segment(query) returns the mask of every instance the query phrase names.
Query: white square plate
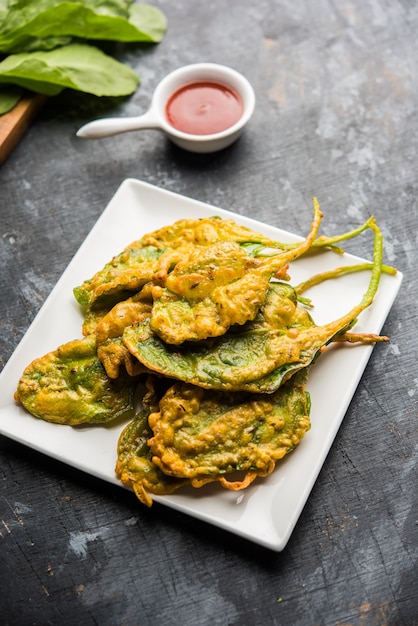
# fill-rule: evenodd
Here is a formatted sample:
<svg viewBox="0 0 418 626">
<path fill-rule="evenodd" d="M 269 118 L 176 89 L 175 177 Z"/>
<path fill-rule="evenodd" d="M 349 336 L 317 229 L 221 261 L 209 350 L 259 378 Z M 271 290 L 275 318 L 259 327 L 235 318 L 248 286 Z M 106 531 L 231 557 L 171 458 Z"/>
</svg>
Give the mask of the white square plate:
<svg viewBox="0 0 418 626">
<path fill-rule="evenodd" d="M 299 237 L 255 221 L 133 179 L 127 179 L 122 184 L 63 274 L 0 375 L 0 433 L 92 475 L 115 484 L 120 484 L 114 474 L 117 442 L 121 427 L 106 427 L 76 428 L 48 423 L 33 417 L 14 402 L 13 395 L 23 370 L 32 360 L 81 335 L 82 315 L 71 291 L 91 276 L 127 245 L 144 234 L 183 218 L 195 218 L 215 215 L 238 222 L 279 241 L 296 241 Z M 272 475 L 265 479 L 260 479 L 241 492 L 232 492 L 214 484 L 199 489 L 185 488 L 170 496 L 155 497 L 156 501 L 227 530 L 276 551 L 284 549 L 313 486 L 359 382 L 372 350 L 370 346 L 345 346 L 328 348 L 311 370 L 308 386 L 312 401 L 311 419 L 312 427 L 295 451 L 278 463 Z M 313 315 L 317 324 L 325 323 L 342 315 L 359 302 L 368 285 L 370 272 L 362 272 L 318 285 L 309 294 L 315 305 Z M 361 314 L 356 330 L 379 333 L 400 287 L 402 274 L 394 276 L 383 275 L 378 293 L 372 306 Z M 345 254 L 342 258 L 329 251 L 294 263 L 291 269 L 293 285 L 316 273 L 341 265 L 362 262 L 360 258 Z M 307 233 L 312 216 L 306 215 Z M 376 350 L 385 350 L 385 345 L 378 345 Z M 326 215 L 323 230 L 326 234 Z"/>
</svg>

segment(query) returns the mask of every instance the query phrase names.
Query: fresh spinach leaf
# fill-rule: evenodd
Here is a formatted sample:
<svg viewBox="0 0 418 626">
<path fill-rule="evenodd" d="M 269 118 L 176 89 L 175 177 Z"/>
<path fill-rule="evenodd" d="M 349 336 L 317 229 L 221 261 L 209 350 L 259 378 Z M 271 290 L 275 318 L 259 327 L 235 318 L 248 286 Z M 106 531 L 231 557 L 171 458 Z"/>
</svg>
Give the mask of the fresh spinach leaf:
<svg viewBox="0 0 418 626">
<path fill-rule="evenodd" d="M 34 52 L 9 55 L 0 64 L 0 82 L 15 84 L 36 92 L 51 96 L 60 93 L 65 87 L 99 96 L 122 96 L 131 94 L 135 91 L 139 83 L 139 77 L 131 68 L 117 61 L 93 46 L 75 43 L 46 52 Z"/>
<path fill-rule="evenodd" d="M 135 3 L 131 5 L 129 12 L 129 23 L 135 26 L 138 32 L 142 32 L 143 41 L 147 41 L 157 43 L 161 42 L 167 29 L 167 22 L 164 14 L 157 8 L 147 4 Z"/>
<path fill-rule="evenodd" d="M 19 101 L 21 97 L 23 91 L 20 87 L 12 85 L 5 85 L 0 87 L 0 115 L 7 113 L 14 108 L 14 107 Z"/>
<path fill-rule="evenodd" d="M 57 37 L 74 37 L 86 39 L 107 40 L 126 42 L 144 42 L 157 43 L 162 40 L 167 26 L 165 16 L 158 8 L 142 3 L 132 4 L 132 0 L 36 0 L 21 0 L 17 2 L 9 2 L 9 9 L 0 26 L 0 52 L 13 53 L 37 49 L 45 49 L 45 40 L 50 42 Z"/>
<path fill-rule="evenodd" d="M 0 0 L 0 29 L 2 24 L 7 14 L 8 8 L 8 4 L 7 0 Z"/>
</svg>

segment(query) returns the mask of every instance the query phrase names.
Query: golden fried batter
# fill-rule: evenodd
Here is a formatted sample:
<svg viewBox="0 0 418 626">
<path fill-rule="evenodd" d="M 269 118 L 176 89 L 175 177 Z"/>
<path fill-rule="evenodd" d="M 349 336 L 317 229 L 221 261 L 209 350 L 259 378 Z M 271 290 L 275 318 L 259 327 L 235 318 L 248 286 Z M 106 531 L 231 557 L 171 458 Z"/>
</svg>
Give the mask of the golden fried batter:
<svg viewBox="0 0 418 626">
<path fill-rule="evenodd" d="M 288 369 L 295 367 L 299 369 L 303 366 L 300 362 L 302 358 L 298 338 L 302 330 L 311 330 L 308 340 L 313 348 L 318 349 L 314 343 L 316 327 L 308 311 L 297 304 L 295 289 L 287 283 L 270 283 L 264 305 L 260 308 L 255 319 L 242 326 L 232 328 L 222 336 L 196 343 L 189 342 L 179 346 L 172 346 L 164 342 L 151 331 L 149 321 L 145 320 L 134 328 L 124 330 L 123 341 L 129 351 L 148 368 L 162 375 L 178 379 L 204 388 L 233 391 L 272 392 L 283 382 L 280 378 L 288 373 Z M 281 375 L 277 371 L 273 382 L 275 386 L 269 385 L 268 389 L 259 388 L 259 380 L 277 370 L 282 367 Z M 309 352 L 310 361 L 316 352 Z M 302 354 L 308 366 L 307 354 Z"/>
<path fill-rule="evenodd" d="M 55 423 L 72 425 L 105 423 L 122 416 L 129 417 L 133 412 L 133 399 L 136 381 L 126 376 L 121 376 L 115 381 L 110 380 L 96 354 L 96 342 L 93 334 L 83 339 L 72 341 L 33 361 L 25 370 L 18 384 L 15 399 L 36 417 Z"/>
<path fill-rule="evenodd" d="M 165 251 L 152 246 L 143 246 L 141 240 L 133 243 L 108 263 L 91 278 L 85 281 L 79 286 L 74 289 L 74 296 L 81 305 L 89 307 L 110 303 L 112 305 L 138 291 L 147 283 L 153 279 L 160 266 L 160 260 Z"/>
<path fill-rule="evenodd" d="M 122 340 L 122 335 L 125 329 L 138 323 L 149 317 L 151 310 L 151 304 L 145 300 L 143 290 L 141 292 L 126 300 L 118 303 L 103 317 L 97 325 L 95 333 L 96 337 L 97 354 L 105 369 L 108 376 L 112 379 L 117 379 L 122 365 L 130 376 L 135 376 L 148 371 L 127 349 Z"/>
<path fill-rule="evenodd" d="M 266 393 L 273 392 L 292 375 L 313 363 L 329 343 L 344 336 L 346 341 L 355 341 L 357 336 L 346 334 L 355 323 L 358 315 L 372 303 L 379 283 L 382 265 L 382 235 L 376 224 L 371 224 L 374 234 L 374 260 L 369 285 L 360 302 L 343 316 L 322 326 L 316 326 L 307 311 L 297 305 L 294 287 L 284 284 L 269 283 L 265 298 L 269 305 L 260 307 L 254 321 L 239 328 L 234 328 L 217 338 L 198 342 L 195 346 L 191 341 L 175 347 L 161 340 L 153 331 L 147 319 L 135 329 L 128 329 L 124 332 L 123 341 L 130 352 L 152 371 L 205 388 Z M 370 337 L 361 342 L 370 341 Z"/>
<path fill-rule="evenodd" d="M 314 218 L 309 235 L 297 248 L 276 255 L 257 259 L 248 255 L 241 246 L 233 242 L 218 242 L 200 249 L 196 248 L 182 261 L 178 262 L 167 277 L 164 289 L 156 288 L 153 293 L 154 297 L 150 327 L 165 343 L 179 345 L 186 341 L 197 341 L 222 335 L 234 324 L 241 325 L 254 318 L 265 299 L 270 280 L 277 273 L 286 268 L 289 262 L 297 258 L 309 249 L 318 231 L 322 215 L 318 203 L 314 201 Z"/>
<path fill-rule="evenodd" d="M 152 454 L 146 440 L 153 434 L 148 424 L 148 417 L 151 411 L 158 409 L 158 398 L 161 393 L 158 388 L 158 382 L 152 377 L 147 377 L 147 391 L 142 400 L 143 410 L 138 413 L 133 421 L 126 426 L 119 437 L 117 451 L 117 462 L 115 471 L 122 484 L 132 489 L 140 501 L 147 506 L 152 506 L 152 499 L 150 494 L 157 495 L 167 495 L 189 482 L 187 480 L 174 478 L 166 475 L 151 461 Z"/>
<path fill-rule="evenodd" d="M 360 313 L 373 302 L 382 269 L 382 236 L 373 217 L 351 233 L 331 238 L 316 238 L 322 215 L 318 203 L 314 198 L 314 219 L 308 236 L 300 243 L 282 245 L 231 221 L 218 218 L 185 219 L 150 233 L 133 243 L 73 291 L 84 312 L 83 339 L 74 340 L 32 362 L 24 371 L 14 397 L 36 417 L 61 424 L 98 424 L 134 416 L 134 407 L 141 398 L 143 408 L 123 430 L 118 443 L 116 473 L 123 484 L 133 489 L 139 500 L 150 507 L 153 495 L 170 494 L 184 485 L 198 487 L 216 481 L 228 489 L 245 489 L 256 477 L 269 475 L 279 460 L 297 446 L 310 427 L 310 400 L 305 388 L 309 367 L 330 341 L 374 343 L 388 338 L 349 332 Z M 314 276 L 297 287 L 276 280 L 288 281 L 287 264 L 311 249 L 325 247 L 342 251 L 334 245 L 369 228 L 374 231 L 374 255 L 369 286 L 361 301 L 338 320 L 317 327 L 306 308 L 310 302 L 300 294 L 313 285 L 348 272 L 366 270 L 366 264 L 330 271 Z M 146 393 L 138 384 L 146 372 Z"/>
<path fill-rule="evenodd" d="M 118 442 L 116 472 L 119 479 L 125 486 L 132 488 L 139 501 L 148 506 L 152 506 L 152 499 L 150 494 L 159 495 L 168 495 L 187 483 L 186 479 L 179 479 L 168 476 L 161 471 L 159 467 L 152 462 L 150 450 L 146 442 L 150 434 L 147 419 L 148 414 L 144 412 L 137 415 L 137 417 L 125 427 L 121 434 Z"/>
<path fill-rule="evenodd" d="M 252 394 L 248 396 L 203 390 L 184 383 L 177 383 L 169 389 L 160 402 L 160 410 L 149 415 L 149 423 L 154 435 L 148 442 L 153 454 L 152 460 L 164 473 L 174 477 L 190 479 L 192 486 L 198 486 L 212 480 L 219 480 L 222 485 L 233 489 L 241 488 L 256 476 L 266 476 L 274 469 L 275 463 L 293 449 L 300 441 L 310 427 L 309 412 L 309 398 L 304 390 L 308 371 L 304 370 L 294 377 L 273 394 Z M 229 482 L 228 475 L 241 470 L 247 475 L 242 482 Z"/>
<path fill-rule="evenodd" d="M 246 227 L 239 225 L 232 220 L 223 219 L 217 216 L 206 218 L 179 220 L 172 224 L 152 232 L 142 237 L 142 244 L 165 248 L 166 247 L 176 247 L 188 243 L 199 246 L 206 246 L 221 241 L 232 241 L 238 243 L 258 243 L 270 247 L 279 247 L 283 245 L 273 241 L 261 234 L 257 233 Z"/>
<path fill-rule="evenodd" d="M 248 228 L 240 226 L 232 220 L 226 220 L 216 217 L 198 219 L 180 220 L 171 225 L 152 232 L 133 242 L 117 255 L 92 277 L 74 289 L 74 294 L 78 302 L 84 306 L 91 306 L 98 302 L 109 301 L 113 303 L 133 292 L 139 291 L 142 286 L 153 279 L 165 277 L 171 265 L 182 258 L 175 251 L 181 247 L 185 254 L 196 246 L 200 248 L 219 241 L 232 241 L 245 244 L 249 243 L 281 248 L 279 244 Z"/>
</svg>

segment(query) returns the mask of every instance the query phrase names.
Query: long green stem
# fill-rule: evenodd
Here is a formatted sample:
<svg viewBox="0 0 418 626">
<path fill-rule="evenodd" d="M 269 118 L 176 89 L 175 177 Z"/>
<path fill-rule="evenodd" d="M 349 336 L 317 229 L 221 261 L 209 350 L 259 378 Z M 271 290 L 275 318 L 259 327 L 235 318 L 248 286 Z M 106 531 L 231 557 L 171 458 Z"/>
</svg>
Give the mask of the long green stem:
<svg viewBox="0 0 418 626">
<path fill-rule="evenodd" d="M 316 274 L 305 281 L 296 286 L 295 290 L 298 296 L 310 288 L 328 280 L 333 279 L 352 273 L 373 269 L 373 263 L 367 262 L 367 263 L 343 266 L 331 270 Z M 382 272 L 391 275 L 396 275 L 397 271 L 396 269 L 390 266 L 382 265 Z"/>
<path fill-rule="evenodd" d="M 394 267 L 388 266 L 382 264 L 383 248 L 383 240 L 381 232 L 377 225 L 374 217 L 372 217 L 356 232 L 362 232 L 366 228 L 371 228 L 374 232 L 374 258 L 373 263 L 368 262 L 360 264 L 355 264 L 347 266 L 342 266 L 331 270 L 316 274 L 298 285 L 295 289 L 299 301 L 306 306 L 312 306 L 311 300 L 300 295 L 310 288 L 327 280 L 337 278 L 352 273 L 367 270 L 372 270 L 372 275 L 367 292 L 364 295 L 361 305 L 368 306 L 372 301 L 377 290 L 380 279 L 381 273 L 396 275 L 397 271 Z"/>
<path fill-rule="evenodd" d="M 357 236 L 372 226 L 371 225 L 375 222 L 375 218 L 372 215 L 367 221 L 357 228 L 342 234 L 330 237 L 325 236 L 321 236 L 314 240 L 311 246 L 310 250 L 314 250 L 320 248 L 330 248 L 334 251 L 341 254 L 344 252 L 341 248 L 337 247 L 336 244 L 348 240 Z M 289 250 L 298 246 L 298 243 L 279 243 L 280 247 L 284 250 Z"/>
<path fill-rule="evenodd" d="M 276 255 L 266 257 L 262 262 L 265 269 L 266 274 L 271 274 L 278 271 L 302 255 L 309 250 L 315 240 L 321 221 L 323 215 L 320 209 L 320 206 L 316 198 L 313 198 L 314 214 L 314 218 L 308 235 L 303 241 L 298 243 L 293 247 L 285 250 Z"/>
</svg>

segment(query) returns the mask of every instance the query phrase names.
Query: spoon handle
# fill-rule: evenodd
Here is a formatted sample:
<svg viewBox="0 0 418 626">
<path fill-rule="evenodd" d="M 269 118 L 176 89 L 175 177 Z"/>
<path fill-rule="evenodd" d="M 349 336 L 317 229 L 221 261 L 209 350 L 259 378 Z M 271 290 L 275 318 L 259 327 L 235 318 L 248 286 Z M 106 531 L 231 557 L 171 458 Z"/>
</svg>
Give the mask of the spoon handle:
<svg viewBox="0 0 418 626">
<path fill-rule="evenodd" d="M 106 118 L 95 120 L 84 125 L 77 131 L 76 135 L 81 138 L 94 139 L 106 137 L 121 133 L 138 130 L 147 129 L 159 129 L 160 125 L 153 113 L 149 111 L 141 116 L 121 118 Z"/>
</svg>

